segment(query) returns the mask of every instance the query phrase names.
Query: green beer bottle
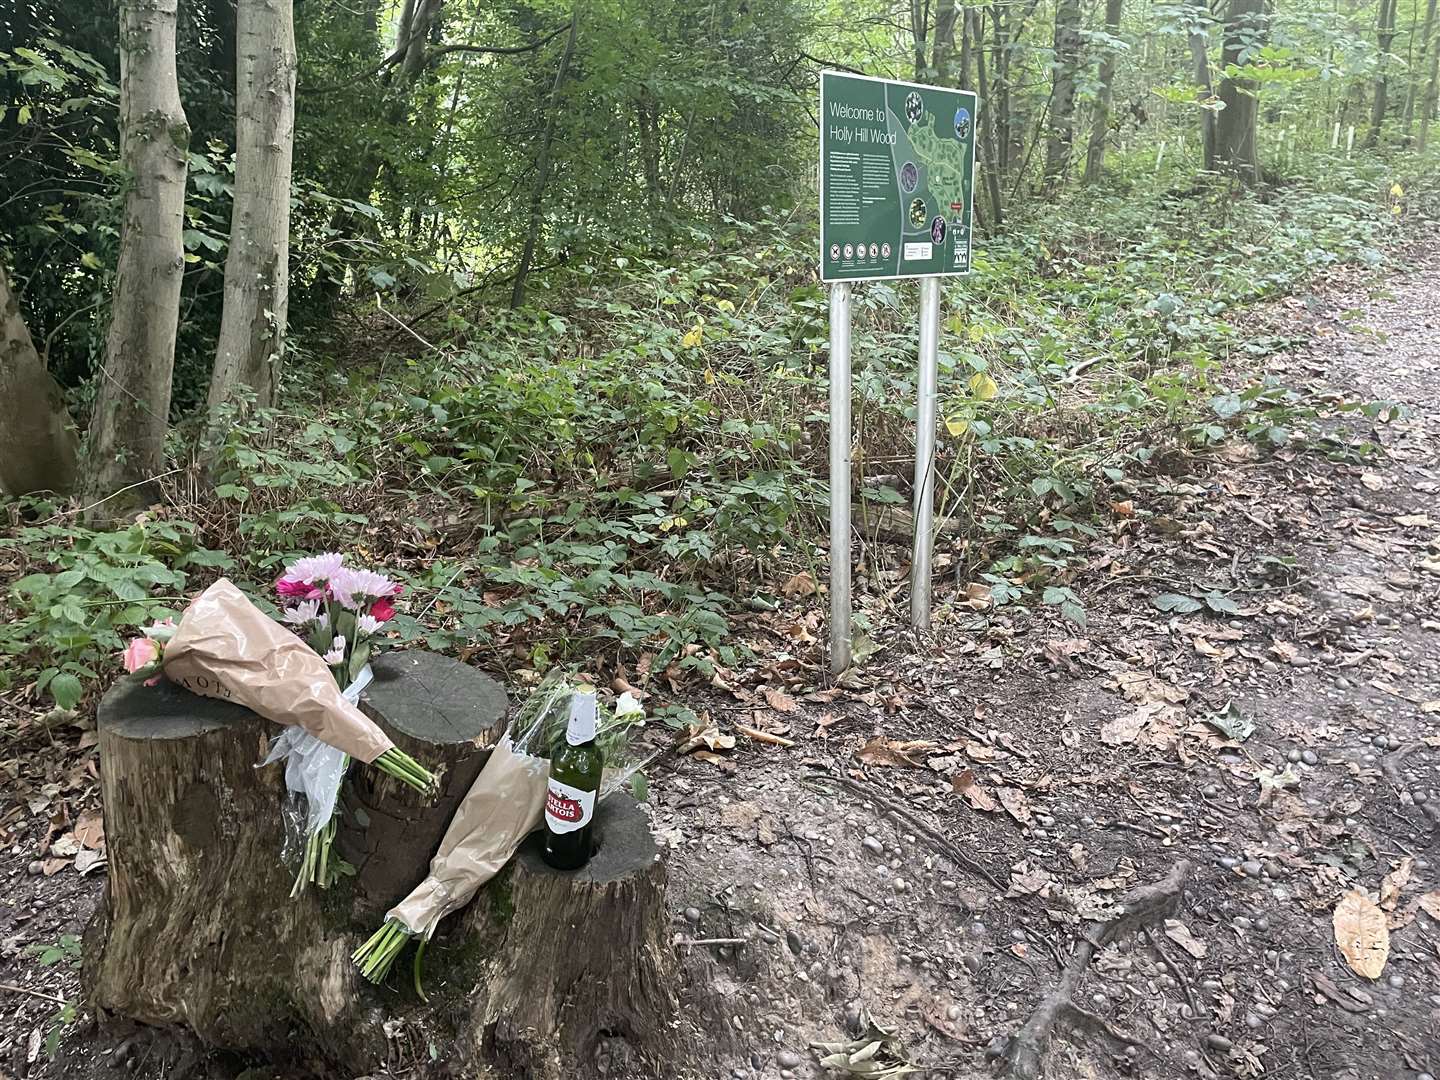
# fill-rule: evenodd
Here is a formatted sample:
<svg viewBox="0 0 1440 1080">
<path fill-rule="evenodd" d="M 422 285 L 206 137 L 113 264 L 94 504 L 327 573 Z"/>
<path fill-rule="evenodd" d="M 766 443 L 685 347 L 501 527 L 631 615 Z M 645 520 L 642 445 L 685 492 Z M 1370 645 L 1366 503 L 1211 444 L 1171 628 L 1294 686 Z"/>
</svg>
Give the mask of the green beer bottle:
<svg viewBox="0 0 1440 1080">
<path fill-rule="evenodd" d="M 597 712 L 596 693 L 590 689 L 572 695 L 570 715 L 564 744 L 555 751 L 551 760 L 545 809 L 546 834 L 543 858 L 548 865 L 561 870 L 579 870 L 592 855 L 592 828 L 603 769 L 603 753 L 596 744 Z"/>
</svg>

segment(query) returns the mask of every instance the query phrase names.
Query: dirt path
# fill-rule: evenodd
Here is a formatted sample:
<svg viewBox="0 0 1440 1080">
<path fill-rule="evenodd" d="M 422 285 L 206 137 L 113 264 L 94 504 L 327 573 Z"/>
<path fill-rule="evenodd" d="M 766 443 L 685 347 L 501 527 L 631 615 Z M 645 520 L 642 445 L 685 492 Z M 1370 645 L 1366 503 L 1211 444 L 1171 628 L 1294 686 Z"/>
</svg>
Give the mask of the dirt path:
<svg viewBox="0 0 1440 1080">
<path fill-rule="evenodd" d="M 1350 399 L 1401 401 L 1413 412 L 1390 424 L 1348 423 L 1333 430 L 1337 449 L 1370 440 L 1384 448 L 1372 459 L 1235 453 L 1198 474 L 1146 486 L 1086 590 L 1087 632 L 1025 619 L 978 620 L 934 663 L 881 654 L 870 667 L 891 679 L 830 703 L 800 696 L 803 714 L 776 715 L 761 695 L 752 722 L 786 721 L 796 749 L 746 751 L 733 777 L 695 763 L 656 789 L 678 847 L 676 878 L 696 936 L 749 936 L 746 947 L 714 950 L 694 982 L 724 995 L 704 1023 L 736 1042 L 725 1063 L 735 1077 L 822 1076 L 806 1043 L 853 1038 L 865 1014 L 898 1031 L 900 1054 L 941 1076 L 986 1076 L 1011 1035 L 1055 986 L 1078 938 L 1126 889 L 1161 879 L 1183 859 L 1194 866 L 1175 913 L 1100 949 L 1072 999 L 1110 1029 L 1077 1015 L 1057 1029 L 1048 1076 L 1415 1078 L 1440 1073 L 1440 919 L 1417 911 L 1420 895 L 1440 888 L 1440 710 L 1440 667 L 1440 260 L 1428 258 L 1382 293 L 1293 302 L 1283 322 L 1312 345 L 1276 358 L 1271 371 L 1288 385 L 1325 387 Z M 1331 912 L 1352 888 L 1377 897 L 1391 872 L 1399 890 L 1383 897 L 1391 932 L 1389 960 L 1376 981 L 1354 975 L 1336 949 Z M 1216 589 L 1236 603 L 1235 613 L 1161 614 L 1151 598 Z M 857 776 L 874 797 L 803 782 L 809 763 Z M 957 849 L 1006 885 L 998 890 L 946 853 Z M 907 806 L 934 835 L 889 810 Z"/>
<path fill-rule="evenodd" d="M 793 747 L 741 743 L 721 764 L 688 758 L 651 782 L 657 825 L 671 850 L 675 934 L 687 960 L 686 1022 L 704 1037 L 694 1077 L 822 1077 L 812 1040 L 866 1046 L 869 1019 L 895 1033 L 873 1060 L 912 1061 L 931 1076 L 988 1077 L 1013 1034 L 1056 987 L 1083 934 L 1096 943 L 1049 1047 L 1047 1076 L 1415 1078 L 1440 1073 L 1440 921 L 1418 906 L 1440 883 L 1440 712 L 1424 711 L 1440 697 L 1440 259 L 1432 256 L 1375 297 L 1334 293 L 1282 309 L 1286 328 L 1312 345 L 1274 359 L 1271 371 L 1290 386 L 1324 386 L 1348 398 L 1400 400 L 1414 411 L 1389 425 L 1356 418 L 1333 426 L 1335 458 L 1289 451 L 1263 458 L 1241 445 L 1189 475 L 1144 483 L 1080 586 L 1090 618 L 1083 635 L 1041 613 L 954 612 L 933 658 L 896 639 L 851 686 L 821 690 L 818 616 L 797 609 L 788 630 L 795 646 L 719 691 L 710 711 L 723 729 L 736 721 L 781 732 Z M 24 791 L 0 806 L 0 1008 L 0 1074 L 61 1077 L 170 1076 L 174 1053 L 67 1027 L 51 1062 L 43 1044 L 62 1000 L 79 990 L 67 935 L 78 934 L 97 897 L 104 870 L 82 877 L 68 864 L 49 877 L 39 856 L 57 819 L 96 807 L 91 738 L 67 729 L 48 744 L 3 747 Z M 1351 889 L 1385 902 L 1391 950 L 1379 980 L 1361 979 L 1335 947 L 1331 912 Z M 1109 940 L 1105 928 L 1128 890 L 1164 879 L 1186 862 L 1191 868 L 1173 909 Z M 1153 598 L 1214 590 L 1239 610 L 1161 613 Z M 232 1076 L 248 1063 L 211 1058 L 203 1072 Z M 1384 452 L 1365 459 L 1356 444 L 1369 440 Z"/>
</svg>

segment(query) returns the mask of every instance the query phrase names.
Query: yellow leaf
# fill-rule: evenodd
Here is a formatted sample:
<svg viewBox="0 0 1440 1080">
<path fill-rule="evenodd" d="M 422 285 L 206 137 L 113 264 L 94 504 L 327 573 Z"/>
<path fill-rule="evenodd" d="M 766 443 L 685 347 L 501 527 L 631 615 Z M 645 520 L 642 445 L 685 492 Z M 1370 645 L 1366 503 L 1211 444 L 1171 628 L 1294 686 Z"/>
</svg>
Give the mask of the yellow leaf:
<svg viewBox="0 0 1440 1080">
<path fill-rule="evenodd" d="M 704 380 L 707 385 L 714 385 L 716 382 L 716 377 L 712 368 L 707 367 L 704 373 Z"/>
<path fill-rule="evenodd" d="M 736 309 L 734 303 L 727 299 L 722 299 L 717 302 L 716 306 L 721 312 L 734 313 Z"/>
<path fill-rule="evenodd" d="M 1342 897 L 1333 914 L 1333 929 L 1336 943 L 1352 970 L 1368 979 L 1377 979 L 1383 971 L 1388 956 L 1389 934 L 1384 912 L 1362 892 L 1353 891 Z"/>
<path fill-rule="evenodd" d="M 694 348 L 701 345 L 703 336 L 703 327 L 696 323 L 682 338 L 682 345 L 687 348 Z"/>
<path fill-rule="evenodd" d="M 968 421 L 959 417 L 951 417 L 945 421 L 947 430 L 951 435 L 957 437 L 965 433 L 968 427 Z"/>
<path fill-rule="evenodd" d="M 87 252 L 82 255 L 81 260 L 82 264 L 88 268 L 98 270 L 103 269 L 103 265 L 95 254 Z"/>
<path fill-rule="evenodd" d="M 1400 198 L 1404 196 L 1404 190 L 1398 182 L 1393 182 L 1390 191 L 1391 197 Z"/>
<path fill-rule="evenodd" d="M 978 372 L 970 378 L 968 385 L 973 395 L 980 401 L 987 401 L 993 399 L 998 394 L 998 387 L 994 380 L 985 372 Z"/>
</svg>

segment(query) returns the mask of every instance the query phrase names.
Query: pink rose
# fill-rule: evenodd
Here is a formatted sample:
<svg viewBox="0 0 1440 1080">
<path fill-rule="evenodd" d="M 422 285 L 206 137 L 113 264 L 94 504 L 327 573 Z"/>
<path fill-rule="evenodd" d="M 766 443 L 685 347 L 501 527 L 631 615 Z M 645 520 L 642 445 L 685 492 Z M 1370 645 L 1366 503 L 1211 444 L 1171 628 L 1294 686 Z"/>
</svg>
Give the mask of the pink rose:
<svg viewBox="0 0 1440 1080">
<path fill-rule="evenodd" d="M 368 613 L 372 617 L 382 622 L 392 619 L 396 615 L 396 610 L 392 602 L 387 598 L 379 598 L 371 605 Z"/>
<path fill-rule="evenodd" d="M 134 673 L 152 665 L 159 659 L 160 651 L 155 642 L 145 637 L 133 638 L 123 653 L 123 665 L 128 673 Z"/>
</svg>

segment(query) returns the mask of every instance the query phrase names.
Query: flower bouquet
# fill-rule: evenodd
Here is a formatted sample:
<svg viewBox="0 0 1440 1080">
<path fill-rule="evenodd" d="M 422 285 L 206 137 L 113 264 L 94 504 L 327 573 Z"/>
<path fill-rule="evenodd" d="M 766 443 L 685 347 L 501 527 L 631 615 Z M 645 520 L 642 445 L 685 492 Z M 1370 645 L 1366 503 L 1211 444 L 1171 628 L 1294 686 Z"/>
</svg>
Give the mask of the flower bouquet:
<svg viewBox="0 0 1440 1080">
<path fill-rule="evenodd" d="M 412 936 L 428 942 L 442 918 L 466 905 L 483 885 L 502 869 L 525 837 L 540 824 L 546 794 L 550 754 L 563 740 L 574 696 L 595 691 L 569 684 L 557 670 L 546 677 L 529 698 L 459 805 L 424 880 L 387 914 L 385 923 L 351 955 L 365 977 L 380 982 Z M 625 692 L 617 701 L 614 713 L 600 722 L 596 738 L 604 754 L 605 770 L 599 797 L 603 799 L 621 787 L 644 763 L 630 753 L 629 735 L 646 718 L 636 697 Z M 417 992 L 423 998 L 417 952 L 414 977 Z"/>
<path fill-rule="evenodd" d="M 261 765 L 285 758 L 287 789 L 306 800 L 306 813 L 290 815 L 306 840 L 295 893 L 312 881 L 327 886 L 344 868 L 330 857 L 335 799 L 350 757 L 372 765 L 421 791 L 433 792 L 436 778 L 390 740 L 355 704 L 370 678 L 368 663 L 373 638 L 394 611 L 392 599 L 400 588 L 383 575 L 343 567 L 343 557 L 337 554 L 296 561 L 276 584 L 281 595 L 297 601 L 282 617 L 307 635 L 310 644 L 256 608 L 232 582 L 222 578 L 193 601 L 176 626 L 157 623 L 126 648 L 126 670 L 157 677 L 160 673 L 194 693 L 230 699 L 286 727 Z"/>
</svg>

